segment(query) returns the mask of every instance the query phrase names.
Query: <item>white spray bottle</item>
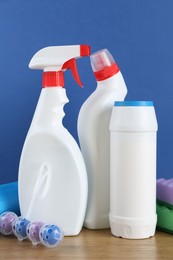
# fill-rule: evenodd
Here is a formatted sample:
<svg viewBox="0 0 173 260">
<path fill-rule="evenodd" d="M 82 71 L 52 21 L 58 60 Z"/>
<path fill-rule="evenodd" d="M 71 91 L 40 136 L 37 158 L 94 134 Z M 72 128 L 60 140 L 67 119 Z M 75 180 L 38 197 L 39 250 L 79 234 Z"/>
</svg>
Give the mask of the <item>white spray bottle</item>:
<svg viewBox="0 0 173 260">
<path fill-rule="evenodd" d="M 85 219 L 84 226 L 91 229 L 98 229 L 107 228 L 110 226 L 109 222 L 110 200 L 110 144 L 109 125 L 112 109 L 115 100 L 123 101 L 127 93 L 127 89 L 122 75 L 112 56 L 106 48 L 91 55 L 91 65 L 97 80 L 97 88 L 85 102 L 81 108 L 78 119 L 78 134 L 82 152 L 86 165 L 88 177 L 88 201 Z"/>
<path fill-rule="evenodd" d="M 81 87 L 82 85 L 76 67 L 76 58 L 89 55 L 90 49 L 87 45 L 73 45 L 71 46 L 55 46 L 42 49 L 35 54 L 30 62 L 29 67 L 32 69 L 41 69 L 44 71 L 43 76 L 43 87 L 30 128 L 25 141 L 21 156 L 19 168 L 19 200 L 21 215 L 27 218 L 31 221 L 42 221 L 45 223 L 53 223 L 62 227 L 65 236 L 77 235 L 80 231 L 82 227 L 86 210 L 88 186 L 86 169 L 82 155 L 76 142 L 71 135 L 63 125 L 62 122 L 64 115 L 63 107 L 68 101 L 66 94 L 66 90 L 63 88 L 64 84 L 64 70 L 71 69 L 74 77 Z"/>
</svg>

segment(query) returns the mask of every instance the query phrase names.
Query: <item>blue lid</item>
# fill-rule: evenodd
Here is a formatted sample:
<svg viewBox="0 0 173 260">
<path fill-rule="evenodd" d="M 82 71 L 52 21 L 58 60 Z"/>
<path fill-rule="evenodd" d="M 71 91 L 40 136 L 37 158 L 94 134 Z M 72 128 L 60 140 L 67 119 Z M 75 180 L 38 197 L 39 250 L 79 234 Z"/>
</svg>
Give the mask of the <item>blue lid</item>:
<svg viewBox="0 0 173 260">
<path fill-rule="evenodd" d="M 114 104 L 114 106 L 153 106 L 153 102 L 151 101 L 115 101 Z"/>
</svg>

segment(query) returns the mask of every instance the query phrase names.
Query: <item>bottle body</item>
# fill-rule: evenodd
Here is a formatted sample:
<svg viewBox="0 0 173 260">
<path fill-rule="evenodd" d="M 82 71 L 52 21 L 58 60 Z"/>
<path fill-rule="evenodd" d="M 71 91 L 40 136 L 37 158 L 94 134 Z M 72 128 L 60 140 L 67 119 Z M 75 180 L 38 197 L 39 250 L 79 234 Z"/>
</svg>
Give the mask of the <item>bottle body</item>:
<svg viewBox="0 0 173 260">
<path fill-rule="evenodd" d="M 129 102 L 127 100 L 127 106 L 114 106 L 112 113 L 110 124 L 110 207 L 110 224 L 112 234 L 119 237 L 135 239 L 146 238 L 154 235 L 155 231 L 157 218 L 156 213 L 156 139 L 157 123 L 153 106 L 129 106 Z"/>
<path fill-rule="evenodd" d="M 120 71 L 117 74 L 103 81 L 99 81 L 96 89 L 86 101 L 81 108 L 78 119 L 78 134 L 81 148 L 87 169 L 88 179 L 88 200 L 86 213 L 85 217 L 84 226 L 91 229 L 100 229 L 109 227 L 110 191 L 110 177 L 109 173 L 110 169 L 110 152 L 109 129 L 109 123 L 114 100 L 124 100 L 127 90 Z"/>
<path fill-rule="evenodd" d="M 22 217 L 27 217 L 30 221 L 42 221 L 45 223 L 53 223 L 62 227 L 65 236 L 76 235 L 79 233 L 82 227 L 85 214 L 87 199 L 87 177 L 85 165 L 80 151 L 74 139 L 62 124 L 62 119 L 64 115 L 63 108 L 64 104 L 68 102 L 64 88 L 57 87 L 47 88 L 42 90 L 32 123 L 26 138 L 21 157 L 19 168 L 19 200 Z"/>
</svg>

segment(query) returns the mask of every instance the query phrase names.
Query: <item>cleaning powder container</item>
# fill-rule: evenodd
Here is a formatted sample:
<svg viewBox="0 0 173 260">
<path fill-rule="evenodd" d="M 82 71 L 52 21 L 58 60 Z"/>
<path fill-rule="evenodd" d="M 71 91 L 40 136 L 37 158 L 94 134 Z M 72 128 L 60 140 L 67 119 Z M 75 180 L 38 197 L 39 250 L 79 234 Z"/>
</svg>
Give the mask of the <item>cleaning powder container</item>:
<svg viewBox="0 0 173 260">
<path fill-rule="evenodd" d="M 158 129 L 154 106 L 152 101 L 119 101 L 114 104 L 110 122 L 110 212 L 109 217 L 112 234 L 119 237 L 134 239 L 138 239 L 147 238 L 154 235 L 155 231 L 157 218 L 156 211 L 156 133 Z"/>
</svg>

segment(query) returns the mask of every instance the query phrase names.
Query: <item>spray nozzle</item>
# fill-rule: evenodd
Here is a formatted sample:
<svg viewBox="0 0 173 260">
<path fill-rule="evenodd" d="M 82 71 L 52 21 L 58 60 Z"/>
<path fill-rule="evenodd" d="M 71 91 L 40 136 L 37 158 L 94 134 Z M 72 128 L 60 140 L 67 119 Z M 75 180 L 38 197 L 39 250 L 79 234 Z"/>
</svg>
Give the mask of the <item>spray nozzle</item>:
<svg viewBox="0 0 173 260">
<path fill-rule="evenodd" d="M 39 51 L 34 55 L 29 64 L 29 68 L 34 69 L 41 69 L 44 71 L 43 76 L 43 87 L 64 86 L 64 70 L 69 69 L 71 69 L 73 75 L 77 83 L 81 86 L 82 86 L 81 80 L 80 80 L 76 64 L 76 59 L 82 57 L 91 55 L 90 54 L 90 46 L 88 45 L 71 45 L 69 46 L 53 46 L 44 48 Z"/>
</svg>

